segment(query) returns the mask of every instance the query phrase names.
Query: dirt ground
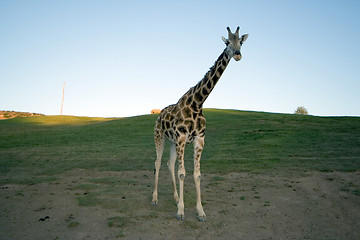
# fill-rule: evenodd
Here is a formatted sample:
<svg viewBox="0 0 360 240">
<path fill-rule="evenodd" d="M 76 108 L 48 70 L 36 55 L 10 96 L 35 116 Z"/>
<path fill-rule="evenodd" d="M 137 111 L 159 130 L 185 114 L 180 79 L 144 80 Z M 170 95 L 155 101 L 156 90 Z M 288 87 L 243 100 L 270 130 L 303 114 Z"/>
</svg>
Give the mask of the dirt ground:
<svg viewBox="0 0 360 240">
<path fill-rule="evenodd" d="M 162 168 L 160 175 L 159 206 L 155 207 L 150 205 L 153 185 L 153 173 L 149 171 L 115 172 L 104 172 L 85 170 L 75 170 L 59 176 L 57 181 L 26 186 L 10 184 L 1 186 L 0 193 L 0 240 L 25 239 L 151 239 L 360 239 L 360 172 L 346 173 L 337 172 L 325 173 L 316 172 L 267 174 L 232 173 L 223 175 L 202 174 L 202 193 L 204 208 L 207 215 L 207 223 L 197 222 L 195 207 L 195 190 L 193 178 L 189 173 L 185 180 L 185 221 L 179 221 L 175 219 L 176 209 L 172 197 L 170 178 L 168 172 Z M 79 199 L 97 190 L 97 200 L 109 203 L 104 205 L 96 201 L 92 204 L 81 204 Z M 93 189 L 86 184 L 94 184 L 93 179 L 109 179 L 110 176 L 120 181 L 105 185 L 98 180 L 99 189 Z M 116 189 L 116 194 L 106 190 L 106 186 L 110 189 Z M 115 203 L 110 204 L 109 198 L 116 199 Z"/>
</svg>

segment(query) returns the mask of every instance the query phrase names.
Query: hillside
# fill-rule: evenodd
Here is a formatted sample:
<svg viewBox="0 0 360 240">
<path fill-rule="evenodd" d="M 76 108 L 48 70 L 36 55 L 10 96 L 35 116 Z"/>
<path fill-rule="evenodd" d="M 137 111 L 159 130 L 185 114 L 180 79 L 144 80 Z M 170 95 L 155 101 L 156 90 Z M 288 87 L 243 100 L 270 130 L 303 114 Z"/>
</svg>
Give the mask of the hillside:
<svg viewBox="0 0 360 240">
<path fill-rule="evenodd" d="M 168 144 L 166 147 L 159 179 L 159 205 L 152 208 L 151 203 L 154 180 L 153 173 L 155 154 L 153 139 L 153 127 L 157 114 L 118 119 L 94 118 L 67 116 L 41 116 L 0 120 L 0 213 L 3 239 L 176 239 L 183 235 L 191 239 L 360 239 L 360 204 L 360 118 L 348 117 L 321 117 L 226 110 L 205 109 L 204 114 L 207 118 L 206 142 L 201 163 L 202 176 L 201 185 L 202 199 L 208 222 L 199 222 L 196 218 L 196 195 L 193 176 L 192 146 L 187 146 L 185 162 L 187 173 L 184 189 L 186 221 L 176 221 L 171 180 L 166 165 L 169 154 Z"/>
<path fill-rule="evenodd" d="M 354 171 L 360 169 L 360 118 L 352 117 L 322 117 L 227 110 L 205 109 L 204 114 L 207 118 L 206 142 L 202 158 L 202 168 L 209 172 L 249 171 L 253 172 L 284 170 Z M 157 115 L 146 115 L 129 118 L 112 119 L 60 116 L 44 116 L 12 119 L 0 121 L 0 164 L 0 173 L 16 177 L 29 175 L 28 177 L 41 174 L 49 175 L 59 173 L 76 168 L 108 170 L 120 170 L 153 169 L 155 154 L 153 139 L 153 127 Z M 186 153 L 186 165 L 188 170 L 192 171 L 192 146 L 188 146 Z M 163 163 L 167 162 L 168 154 L 168 144 L 164 152 Z"/>
<path fill-rule="evenodd" d="M 43 114 L 35 113 L 24 112 L 10 111 L 0 111 L 0 120 L 7 119 L 9 119 L 19 117 L 26 117 L 39 116 L 43 116 Z"/>
</svg>

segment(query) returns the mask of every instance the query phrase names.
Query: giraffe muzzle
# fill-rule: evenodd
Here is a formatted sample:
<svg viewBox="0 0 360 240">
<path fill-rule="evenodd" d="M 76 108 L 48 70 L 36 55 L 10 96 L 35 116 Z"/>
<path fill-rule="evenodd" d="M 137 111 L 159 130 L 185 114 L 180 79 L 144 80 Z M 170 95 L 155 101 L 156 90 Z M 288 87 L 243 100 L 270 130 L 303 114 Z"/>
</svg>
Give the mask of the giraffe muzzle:
<svg viewBox="0 0 360 240">
<path fill-rule="evenodd" d="M 233 57 L 236 61 L 237 61 L 241 60 L 242 56 L 240 53 L 235 53 Z"/>
</svg>

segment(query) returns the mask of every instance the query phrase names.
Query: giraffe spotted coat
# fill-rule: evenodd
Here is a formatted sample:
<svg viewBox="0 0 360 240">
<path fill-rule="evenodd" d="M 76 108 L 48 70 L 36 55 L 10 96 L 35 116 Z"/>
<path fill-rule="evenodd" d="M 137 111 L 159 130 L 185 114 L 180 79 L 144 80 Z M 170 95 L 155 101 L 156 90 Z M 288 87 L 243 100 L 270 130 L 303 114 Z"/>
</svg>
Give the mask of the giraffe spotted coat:
<svg viewBox="0 0 360 240">
<path fill-rule="evenodd" d="M 204 145 L 206 122 L 205 118 L 202 113 L 202 108 L 203 104 L 213 89 L 223 73 L 232 57 L 237 61 L 241 59 L 240 47 L 247 38 L 247 34 L 243 35 L 239 38 L 239 26 L 234 34 L 227 28 L 229 36 L 228 39 L 222 38 L 227 46 L 210 69 L 199 83 L 190 89 L 180 98 L 178 102 L 163 109 L 159 115 L 155 125 L 154 134 L 157 157 L 155 163 L 155 182 L 152 202 L 153 206 L 158 204 L 158 180 L 165 139 L 170 139 L 170 157 L 168 164 L 172 181 L 174 193 L 174 198 L 178 206 L 177 219 L 184 220 L 184 199 L 183 194 L 185 174 L 184 155 L 185 145 L 189 143 L 194 143 L 194 177 L 196 189 L 197 201 L 196 209 L 198 214 L 197 218 L 201 221 L 206 221 L 206 216 L 202 206 L 201 200 L 200 179 L 201 175 L 200 170 L 200 160 Z M 178 159 L 178 164 L 179 194 L 178 194 L 174 170 L 176 159 Z"/>
</svg>

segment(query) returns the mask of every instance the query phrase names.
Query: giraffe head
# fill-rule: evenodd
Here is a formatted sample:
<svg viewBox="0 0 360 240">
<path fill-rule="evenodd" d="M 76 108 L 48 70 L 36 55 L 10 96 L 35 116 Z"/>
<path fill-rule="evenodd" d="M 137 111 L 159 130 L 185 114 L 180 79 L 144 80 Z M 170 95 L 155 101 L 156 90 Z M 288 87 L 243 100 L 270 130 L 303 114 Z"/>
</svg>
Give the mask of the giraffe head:
<svg viewBox="0 0 360 240">
<path fill-rule="evenodd" d="M 231 55 L 236 61 L 239 61 L 242 57 L 240 50 L 243 43 L 244 42 L 245 42 L 248 37 L 248 34 L 245 34 L 240 37 L 239 36 L 239 30 L 240 28 L 238 26 L 235 33 L 232 33 L 229 27 L 227 27 L 228 33 L 228 39 L 222 37 L 222 39 L 225 43 L 227 46 L 228 51 Z"/>
</svg>

